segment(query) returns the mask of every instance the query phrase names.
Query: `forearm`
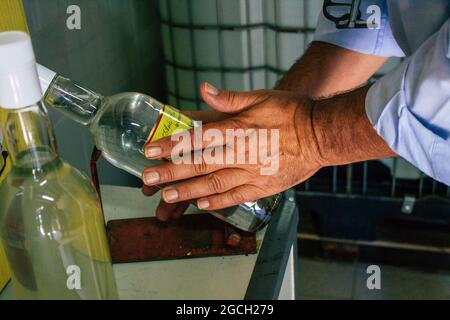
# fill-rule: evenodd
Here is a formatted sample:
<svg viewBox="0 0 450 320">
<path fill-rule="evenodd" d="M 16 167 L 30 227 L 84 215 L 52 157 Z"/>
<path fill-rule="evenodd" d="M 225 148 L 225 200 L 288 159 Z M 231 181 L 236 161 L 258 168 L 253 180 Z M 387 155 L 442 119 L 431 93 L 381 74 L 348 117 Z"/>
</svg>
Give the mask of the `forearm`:
<svg viewBox="0 0 450 320">
<path fill-rule="evenodd" d="M 370 77 L 383 65 L 387 58 L 383 57 L 368 55 L 360 53 L 333 45 L 321 42 L 313 42 L 305 53 L 291 68 L 275 87 L 279 90 L 294 91 L 315 99 L 326 97 L 351 90 L 365 84 Z"/>
<path fill-rule="evenodd" d="M 369 87 L 366 86 L 355 90 L 329 98 L 313 102 L 310 113 L 309 130 L 312 136 L 320 161 L 323 166 L 341 165 L 356 162 L 382 158 L 387 157 L 393 157 L 397 156 L 377 133 L 369 121 L 365 109 L 365 98 Z"/>
</svg>

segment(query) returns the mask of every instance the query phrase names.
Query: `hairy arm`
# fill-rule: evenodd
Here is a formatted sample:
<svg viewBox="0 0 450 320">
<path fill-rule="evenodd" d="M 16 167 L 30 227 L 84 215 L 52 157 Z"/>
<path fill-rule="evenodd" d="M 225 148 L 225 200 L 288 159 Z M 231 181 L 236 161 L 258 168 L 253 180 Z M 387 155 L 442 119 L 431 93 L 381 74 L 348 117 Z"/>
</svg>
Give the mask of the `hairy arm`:
<svg viewBox="0 0 450 320">
<path fill-rule="evenodd" d="M 299 112 L 289 113 L 285 110 L 279 114 L 286 115 L 286 122 L 282 125 L 273 124 L 275 128 L 285 128 L 294 119 L 295 126 L 287 133 L 302 138 L 301 145 L 316 145 L 310 149 L 304 147 L 293 163 L 285 161 L 289 168 L 298 168 L 298 162 L 303 163 L 302 169 L 288 174 L 282 169 L 282 177 L 277 181 L 282 181 L 286 176 L 291 179 L 277 185 L 266 184 L 265 194 L 242 188 L 243 195 L 237 198 L 242 200 L 255 199 L 281 191 L 305 180 L 322 166 L 335 165 L 393 155 L 392 151 L 377 134 L 370 124 L 365 112 L 364 103 L 367 87 L 347 92 L 360 87 L 382 66 L 387 58 L 363 54 L 323 42 L 313 42 L 302 58 L 298 60 L 276 86 L 280 95 L 284 91 L 291 91 L 287 95 L 292 97 L 292 92 L 311 100 L 311 107 L 303 106 L 298 108 Z M 190 117 L 207 122 L 220 122 L 230 117 L 235 112 L 245 108 L 247 96 L 257 92 L 250 92 L 242 95 L 227 92 L 208 94 L 207 88 L 212 86 L 205 84 L 201 87 L 202 95 L 206 102 L 216 110 L 208 112 L 189 112 Z M 187 205 L 186 200 L 204 197 L 219 192 L 204 189 L 210 184 L 202 180 L 197 180 L 198 186 L 194 180 L 171 188 L 178 190 L 179 197 L 176 201 L 167 199 L 163 190 L 163 200 L 157 210 L 157 216 L 162 220 L 181 216 Z M 172 166 L 149 168 L 143 172 L 144 183 L 147 173 L 156 171 L 160 177 L 167 177 L 166 171 L 171 171 L 172 181 L 162 181 L 158 182 L 173 182 L 181 179 L 177 173 L 182 171 L 182 166 Z M 231 198 L 225 194 L 218 198 L 209 198 L 212 207 L 217 208 L 229 206 L 233 204 L 222 199 Z M 170 154 L 170 139 L 164 139 L 155 144 L 164 151 L 159 157 Z M 221 181 L 234 181 L 237 186 L 240 180 L 245 184 L 245 178 L 240 174 L 238 178 L 223 170 L 225 176 Z M 264 108 L 280 104 L 269 91 L 269 103 Z M 157 190 L 152 186 L 144 186 L 144 193 L 151 195 Z M 251 117 L 250 126 L 254 126 L 259 117 Z M 291 138 L 282 138 L 283 141 L 296 141 Z M 190 177 L 183 175 L 183 180 Z M 325 96 L 331 98 L 322 100 Z M 281 105 L 287 105 L 285 100 Z M 267 122 L 261 126 L 267 126 Z M 349 93 L 338 95 L 343 92 Z"/>
<path fill-rule="evenodd" d="M 278 84 L 275 89 L 295 92 L 314 100 L 310 122 L 311 126 L 310 130 L 318 147 L 318 155 L 323 166 L 348 164 L 354 162 L 385 157 L 395 157 L 396 155 L 374 129 L 370 123 L 365 111 L 365 99 L 369 86 L 364 86 L 373 74 L 387 61 L 387 57 L 368 55 L 323 42 L 313 42 L 305 53 L 291 68 Z"/>
<path fill-rule="evenodd" d="M 357 88 L 366 83 L 371 76 L 385 63 L 388 58 L 364 54 L 323 42 L 313 42 L 303 56 L 297 61 L 280 81 L 276 87 L 279 90 L 291 91 L 299 93 L 313 99 L 318 99 L 330 96 Z"/>
<path fill-rule="evenodd" d="M 371 124 L 367 116 L 365 109 L 365 98 L 370 86 L 366 86 L 322 100 L 312 102 L 313 106 L 310 116 L 310 133 L 318 150 L 317 154 L 323 166 L 341 165 L 356 162 L 397 156 L 390 148 L 384 140 L 378 134 Z"/>
</svg>

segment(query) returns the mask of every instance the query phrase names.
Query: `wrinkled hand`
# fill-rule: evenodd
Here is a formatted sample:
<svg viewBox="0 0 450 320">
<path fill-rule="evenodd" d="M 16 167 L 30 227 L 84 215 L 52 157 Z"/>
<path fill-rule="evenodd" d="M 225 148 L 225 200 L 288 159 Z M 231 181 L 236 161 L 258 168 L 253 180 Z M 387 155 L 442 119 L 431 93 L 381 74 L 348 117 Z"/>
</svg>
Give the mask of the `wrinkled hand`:
<svg viewBox="0 0 450 320">
<path fill-rule="evenodd" d="M 178 202 L 174 203 L 166 203 L 162 197 L 156 211 L 156 216 L 160 221 L 165 221 L 171 218 L 174 219 L 179 219 L 189 206 L 189 202 L 185 201 Z M 227 114 L 218 112 L 214 110 L 209 111 L 182 111 L 185 115 L 192 119 L 206 123 L 224 120 L 230 116 Z M 152 196 L 157 193 L 161 189 L 153 185 L 148 186 L 148 185 L 143 184 L 142 189 L 142 193 L 147 196 Z"/>
<path fill-rule="evenodd" d="M 163 201 L 157 211 L 157 217 L 162 220 L 179 217 L 187 207 L 187 200 L 197 199 L 197 206 L 202 209 L 211 211 L 236 205 L 278 193 L 306 180 L 324 165 L 315 141 L 311 122 L 312 102 L 308 99 L 290 92 L 270 90 L 261 90 L 250 92 L 236 92 L 220 91 L 206 83 L 201 85 L 201 94 L 205 102 L 217 111 L 227 114 L 217 121 L 202 126 L 203 133 L 214 127 L 223 136 L 223 143 L 202 139 L 200 149 L 192 137 L 188 150 L 191 160 L 197 157 L 197 163 L 189 164 L 167 162 L 145 169 L 142 176 L 145 186 L 144 190 L 148 195 L 153 186 L 161 184 L 172 183 L 162 189 Z M 251 143 L 245 143 L 245 150 L 239 149 L 234 145 L 225 144 L 228 129 L 242 129 L 255 134 L 261 129 L 267 129 L 268 139 L 258 138 L 258 146 Z M 175 139 L 169 137 L 148 144 L 145 150 L 146 156 L 150 159 L 171 158 L 172 150 L 179 142 Z M 228 152 L 234 152 L 234 163 L 209 163 L 194 152 L 205 148 L 214 149 L 212 155 Z M 252 148 L 260 148 L 263 144 L 271 157 L 264 159 L 258 157 L 256 162 L 248 161 L 253 153 Z M 268 160 L 278 159 L 278 166 L 269 174 L 261 174 L 268 168 Z M 269 135 L 278 129 L 279 139 L 272 142 Z M 245 163 L 237 163 L 236 159 L 244 154 Z M 272 149 L 272 144 L 279 142 L 279 147 Z M 190 116 L 198 119 L 200 114 Z M 277 150 L 273 155 L 270 150 Z"/>
</svg>

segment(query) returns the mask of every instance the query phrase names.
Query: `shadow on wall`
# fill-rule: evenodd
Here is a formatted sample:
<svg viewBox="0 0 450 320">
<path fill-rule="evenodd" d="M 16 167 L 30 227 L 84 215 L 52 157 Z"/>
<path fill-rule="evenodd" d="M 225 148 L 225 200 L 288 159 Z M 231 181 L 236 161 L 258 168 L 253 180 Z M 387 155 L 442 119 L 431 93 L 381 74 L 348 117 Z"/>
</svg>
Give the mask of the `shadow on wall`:
<svg viewBox="0 0 450 320">
<path fill-rule="evenodd" d="M 59 0 L 43 1 L 23 0 L 36 56 L 38 62 L 68 77 L 93 90 L 106 95 L 127 91 L 143 92 L 164 100 L 164 71 L 160 55 L 160 26 L 157 13 L 156 1 L 140 0 L 127 1 L 119 0 Z M 74 166 L 89 174 L 89 160 L 94 143 L 87 129 L 51 110 L 49 110 L 55 128 L 60 154 Z M 100 181 L 105 184 L 141 186 L 138 179 L 110 165 L 105 161 L 99 163 Z M 71 5 L 79 6 L 81 14 L 81 30 L 68 30 L 66 23 L 68 18 L 67 9 Z"/>
</svg>

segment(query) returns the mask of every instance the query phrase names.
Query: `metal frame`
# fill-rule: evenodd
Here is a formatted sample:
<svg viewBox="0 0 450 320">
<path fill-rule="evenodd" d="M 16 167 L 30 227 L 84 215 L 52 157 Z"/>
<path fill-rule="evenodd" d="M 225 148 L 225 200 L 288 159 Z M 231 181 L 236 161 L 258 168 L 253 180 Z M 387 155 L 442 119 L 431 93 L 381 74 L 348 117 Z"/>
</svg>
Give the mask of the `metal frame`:
<svg viewBox="0 0 450 320">
<path fill-rule="evenodd" d="M 291 252 L 294 252 L 293 266 L 294 272 L 298 270 L 297 261 L 297 229 L 299 218 L 299 213 L 295 199 L 295 190 L 289 190 L 284 193 L 285 199 L 277 210 L 267 228 L 266 232 L 247 290 L 245 297 L 246 300 L 274 300 L 279 298 L 286 269 L 291 258 Z"/>
<path fill-rule="evenodd" d="M 278 19 L 278 9 L 279 3 L 273 0 L 274 6 L 275 23 L 250 23 L 250 16 L 249 12 L 250 4 L 250 0 L 245 0 L 246 16 L 246 24 L 238 25 L 223 24 L 222 10 L 220 8 L 221 0 L 215 0 L 216 4 L 216 17 L 219 25 L 210 25 L 194 24 L 192 17 L 192 0 L 187 0 L 188 4 L 188 23 L 175 23 L 172 19 L 172 14 L 171 1 L 167 2 L 168 19 L 163 19 L 160 14 L 159 18 L 161 24 L 167 26 L 169 30 L 171 55 L 172 61 L 163 56 L 163 60 L 165 64 L 171 66 L 173 71 L 174 85 L 175 92 L 167 90 L 168 94 L 176 99 L 177 104 L 180 104 L 180 100 L 195 102 L 197 109 L 200 109 L 201 100 L 197 90 L 194 98 L 182 96 L 179 92 L 177 70 L 185 70 L 194 72 L 195 81 L 198 85 L 198 72 L 220 72 L 221 78 L 224 88 L 228 87 L 225 77 L 225 73 L 230 72 L 250 72 L 249 78 L 251 90 L 255 88 L 253 82 L 253 72 L 258 71 L 266 71 L 265 86 L 269 87 L 268 72 L 272 72 L 280 76 L 287 71 L 271 66 L 266 63 L 262 65 L 252 66 L 252 51 L 250 40 L 248 44 L 247 56 L 250 67 L 234 68 L 228 68 L 224 66 L 223 52 L 224 42 L 223 31 L 233 30 L 238 31 L 246 31 L 249 39 L 253 29 L 264 28 L 264 35 L 269 30 L 276 31 L 276 57 L 277 65 L 280 65 L 279 54 L 278 49 L 279 45 L 278 32 L 310 34 L 314 32 L 314 28 L 300 27 L 296 28 L 292 27 L 282 27 L 277 25 Z M 216 67 L 200 67 L 195 60 L 195 30 L 213 30 L 218 31 L 219 37 L 219 52 L 220 66 Z M 192 58 L 191 65 L 184 65 L 176 63 L 175 58 L 175 50 L 173 28 L 179 28 L 189 30 L 191 44 L 191 52 Z M 306 48 L 307 40 L 305 36 L 304 45 Z M 307 8 L 307 2 L 305 2 L 305 11 Z M 304 19 L 306 23 L 306 10 Z"/>
<path fill-rule="evenodd" d="M 370 161 L 325 169 L 331 171 L 319 177 L 317 175 L 311 178 L 308 183 L 304 183 L 297 188 L 300 192 L 321 194 L 322 193 L 351 196 L 355 195 L 369 197 L 376 196 L 382 199 L 403 199 L 406 197 L 412 197 L 419 200 L 425 197 L 432 196 L 442 199 L 450 199 L 450 187 L 447 186 L 421 173 L 419 179 L 413 180 L 400 179 L 396 177 L 398 159 L 393 159 L 393 174 L 383 180 L 377 181 L 369 177 L 370 171 L 378 173 L 383 165 L 378 161 Z"/>
</svg>

